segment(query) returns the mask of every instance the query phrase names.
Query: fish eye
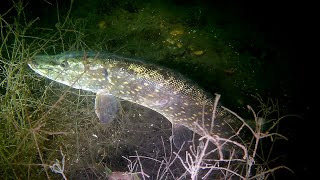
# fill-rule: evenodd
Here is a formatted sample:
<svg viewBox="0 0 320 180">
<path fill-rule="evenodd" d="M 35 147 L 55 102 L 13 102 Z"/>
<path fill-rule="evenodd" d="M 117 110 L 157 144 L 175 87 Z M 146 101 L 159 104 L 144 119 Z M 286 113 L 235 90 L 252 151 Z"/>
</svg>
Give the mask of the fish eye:
<svg viewBox="0 0 320 180">
<path fill-rule="evenodd" d="M 67 61 L 64 61 L 59 65 L 63 68 L 67 68 L 69 65 Z"/>
</svg>

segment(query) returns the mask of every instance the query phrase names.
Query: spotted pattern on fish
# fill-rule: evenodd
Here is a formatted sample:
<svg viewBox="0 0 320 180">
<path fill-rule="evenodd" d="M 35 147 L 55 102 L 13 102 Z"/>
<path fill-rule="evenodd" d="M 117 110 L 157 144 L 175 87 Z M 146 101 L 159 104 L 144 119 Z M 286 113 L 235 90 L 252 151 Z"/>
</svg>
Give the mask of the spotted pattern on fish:
<svg viewBox="0 0 320 180">
<path fill-rule="evenodd" d="M 111 54 L 97 54 L 91 53 L 87 54 L 81 53 L 67 53 L 58 55 L 36 55 L 29 64 L 32 69 L 41 75 L 58 82 L 65 84 L 74 88 L 100 93 L 110 94 L 125 100 L 142 105 L 155 111 L 161 114 L 165 117 L 174 125 L 182 125 L 200 135 L 205 135 L 195 123 L 196 123 L 206 130 L 211 132 L 212 135 L 216 135 L 224 138 L 228 138 L 238 130 L 239 126 L 234 117 L 232 116 L 219 105 L 217 107 L 214 122 L 212 122 L 212 117 L 214 102 L 214 98 L 196 84 L 183 76 L 181 74 L 164 67 L 138 60 L 118 56 Z"/>
</svg>

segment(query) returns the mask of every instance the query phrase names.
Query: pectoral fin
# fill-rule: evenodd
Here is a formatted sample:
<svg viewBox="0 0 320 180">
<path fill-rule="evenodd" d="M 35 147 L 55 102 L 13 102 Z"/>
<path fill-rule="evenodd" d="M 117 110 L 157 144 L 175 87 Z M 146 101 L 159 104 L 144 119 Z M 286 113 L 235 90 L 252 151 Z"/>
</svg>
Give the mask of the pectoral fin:
<svg viewBox="0 0 320 180">
<path fill-rule="evenodd" d="M 177 149 L 181 149 L 186 147 L 190 147 L 188 146 L 191 145 L 193 138 L 193 131 L 192 131 L 186 127 L 182 125 L 178 124 L 173 124 L 172 128 L 173 142 L 175 146 Z"/>
<path fill-rule="evenodd" d="M 97 93 L 95 101 L 95 112 L 101 123 L 110 123 L 116 116 L 118 109 L 118 102 L 115 96 L 110 95 L 102 93 Z"/>
</svg>

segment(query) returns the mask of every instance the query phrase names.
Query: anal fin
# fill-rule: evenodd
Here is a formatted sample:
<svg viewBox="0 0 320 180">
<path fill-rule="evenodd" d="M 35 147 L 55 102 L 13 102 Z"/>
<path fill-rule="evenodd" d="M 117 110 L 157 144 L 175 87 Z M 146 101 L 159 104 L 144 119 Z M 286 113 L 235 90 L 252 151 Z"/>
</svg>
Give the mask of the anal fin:
<svg viewBox="0 0 320 180">
<path fill-rule="evenodd" d="M 193 138 L 193 131 L 186 127 L 182 125 L 178 124 L 173 124 L 172 128 L 173 142 L 174 146 L 178 149 L 183 149 L 190 146 L 192 142 Z"/>
</svg>

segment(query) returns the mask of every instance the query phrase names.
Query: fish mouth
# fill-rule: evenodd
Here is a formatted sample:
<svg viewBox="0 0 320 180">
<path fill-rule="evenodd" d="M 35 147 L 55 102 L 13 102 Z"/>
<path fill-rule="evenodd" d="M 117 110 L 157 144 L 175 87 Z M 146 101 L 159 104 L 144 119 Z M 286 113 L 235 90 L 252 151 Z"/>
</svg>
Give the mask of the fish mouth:
<svg viewBox="0 0 320 180">
<path fill-rule="evenodd" d="M 35 61 L 32 57 L 31 59 L 27 61 L 27 63 L 30 68 L 35 71 L 37 68 L 38 70 L 39 64 L 36 62 L 38 61 Z"/>
<path fill-rule="evenodd" d="M 30 56 L 27 62 L 28 66 L 33 69 L 33 68 L 37 68 L 35 67 L 39 66 L 38 59 L 37 61 L 37 56 L 32 56 L 31 58 Z"/>
<path fill-rule="evenodd" d="M 39 74 L 48 77 L 46 76 L 46 72 L 45 70 L 42 66 L 42 64 L 38 56 L 38 59 L 37 56 L 35 56 L 31 58 L 27 61 L 28 66 L 35 72 Z"/>
<path fill-rule="evenodd" d="M 30 60 L 27 62 L 27 63 L 30 68 L 34 70 L 36 67 L 36 63 L 34 61 Z"/>
</svg>

